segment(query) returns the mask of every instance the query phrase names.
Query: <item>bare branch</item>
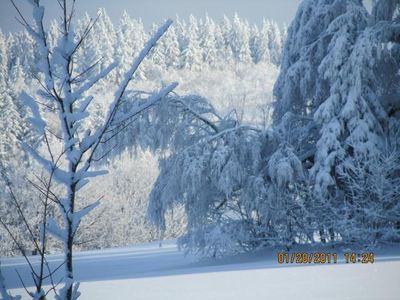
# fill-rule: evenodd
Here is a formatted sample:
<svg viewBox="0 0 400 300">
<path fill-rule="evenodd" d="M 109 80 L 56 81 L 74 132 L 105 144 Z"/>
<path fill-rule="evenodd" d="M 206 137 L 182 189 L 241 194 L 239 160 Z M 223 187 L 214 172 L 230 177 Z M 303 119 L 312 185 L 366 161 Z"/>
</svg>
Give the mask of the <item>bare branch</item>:
<svg viewBox="0 0 400 300">
<path fill-rule="evenodd" d="M 4 180 L 12 200 L 21 218 L 27 229 L 36 249 L 36 250 L 40 251 L 40 248 L 37 242 L 37 240 L 25 216 L 19 203 L 13 190 L 11 181 L 9 179 L 6 175 L 4 170 L 1 170 L 1 174 Z"/>
<path fill-rule="evenodd" d="M 15 3 L 14 0 L 10 0 L 10 1 L 16 10 L 18 14 L 22 20 L 24 24 L 22 25 L 26 26 L 29 26 L 29 23 L 28 23 L 18 7 Z"/>
<path fill-rule="evenodd" d="M 37 276 L 30 261 L 27 256 L 25 250 L 22 246 L 18 241 L 14 235 L 11 231 L 6 223 L 0 218 L 0 223 L 7 232 L 22 255 L 29 266 L 32 272 Z"/>
<path fill-rule="evenodd" d="M 21 276 L 18 271 L 19 270 L 15 270 L 25 290 L 27 294 L 31 296 L 31 294 L 28 290 Z"/>
</svg>

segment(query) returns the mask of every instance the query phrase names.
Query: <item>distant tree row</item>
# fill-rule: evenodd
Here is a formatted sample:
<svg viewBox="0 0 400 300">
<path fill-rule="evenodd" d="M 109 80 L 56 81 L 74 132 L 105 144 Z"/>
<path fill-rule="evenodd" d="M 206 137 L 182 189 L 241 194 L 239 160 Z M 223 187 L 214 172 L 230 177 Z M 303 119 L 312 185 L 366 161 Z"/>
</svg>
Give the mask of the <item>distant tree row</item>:
<svg viewBox="0 0 400 300">
<path fill-rule="evenodd" d="M 145 78 L 146 67 L 155 67 L 163 69 L 186 69 L 198 71 L 207 65 L 213 68 L 222 68 L 228 64 L 235 64 L 240 63 L 247 64 L 251 63 L 268 62 L 275 65 L 279 65 L 283 42 L 286 34 L 286 29 L 281 29 L 274 21 L 264 20 L 261 26 L 251 25 L 245 20 L 235 14 L 233 18 L 224 17 L 222 22 L 218 23 L 208 16 L 200 19 L 190 15 L 189 20 L 177 19 L 157 48 L 153 50 L 150 57 L 137 76 Z M 113 24 L 104 9 L 100 9 L 98 18 L 94 26 L 77 55 L 85 64 L 81 66 L 82 70 L 93 65 L 92 73 L 97 72 L 113 61 L 117 61 L 120 65 L 114 75 L 117 81 L 127 69 L 132 57 L 138 54 L 148 37 L 155 30 L 156 24 L 148 32 L 141 20 L 132 18 L 125 12 L 119 22 L 117 26 Z M 35 48 L 35 42 L 25 30 L 6 36 L 2 34 L 0 38 L 4 46 L 1 54 L 7 62 L 2 66 L 9 71 L 16 68 L 20 70 L 25 80 L 31 80 L 37 73 L 38 54 Z M 61 32 L 58 24 L 54 21 L 49 27 L 48 38 L 50 45 L 54 44 Z M 78 38 L 83 33 L 86 26 L 90 21 L 90 17 L 87 15 L 77 22 L 76 30 Z"/>
<path fill-rule="evenodd" d="M 148 64 L 164 68 L 200 70 L 204 64 L 213 67 L 222 67 L 227 64 L 269 62 L 279 66 L 283 42 L 285 35 L 285 30 L 280 29 L 276 23 L 265 19 L 260 30 L 256 25 L 251 26 L 248 22 L 236 15 L 231 19 L 225 16 L 221 23 L 217 23 L 207 15 L 203 20 L 190 15 L 188 22 L 178 18 L 156 49 L 152 53 Z M 149 34 L 145 29 L 141 20 L 132 18 L 125 12 L 116 28 L 112 23 L 103 8 L 100 12 L 100 17 L 82 50 L 83 61 L 87 61 L 88 64 L 100 60 L 99 68 L 115 59 L 120 63 L 120 73 L 124 72 L 127 67 L 127 62 L 138 53 Z M 79 22 L 77 29 L 78 33 L 91 20 L 87 16 Z M 53 27 L 52 33 L 57 35 L 57 30 Z M 156 28 L 154 24 L 151 32 Z"/>
</svg>

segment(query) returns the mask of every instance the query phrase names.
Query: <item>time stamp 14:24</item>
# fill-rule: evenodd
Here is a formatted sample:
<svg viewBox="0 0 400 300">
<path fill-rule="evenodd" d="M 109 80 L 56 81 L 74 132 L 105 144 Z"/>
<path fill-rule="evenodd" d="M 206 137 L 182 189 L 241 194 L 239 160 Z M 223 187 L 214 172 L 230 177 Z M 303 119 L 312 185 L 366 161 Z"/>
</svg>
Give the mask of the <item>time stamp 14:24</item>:
<svg viewBox="0 0 400 300">
<path fill-rule="evenodd" d="M 312 264 L 310 263 L 319 264 L 334 264 L 338 263 L 338 253 L 314 252 L 291 252 L 293 253 L 285 252 L 279 252 L 277 255 L 277 260 L 279 264 Z M 364 252 L 360 253 L 352 252 L 343 253 L 344 261 L 345 263 L 350 264 L 362 263 L 363 264 L 374 263 L 375 256 L 373 252 Z"/>
</svg>

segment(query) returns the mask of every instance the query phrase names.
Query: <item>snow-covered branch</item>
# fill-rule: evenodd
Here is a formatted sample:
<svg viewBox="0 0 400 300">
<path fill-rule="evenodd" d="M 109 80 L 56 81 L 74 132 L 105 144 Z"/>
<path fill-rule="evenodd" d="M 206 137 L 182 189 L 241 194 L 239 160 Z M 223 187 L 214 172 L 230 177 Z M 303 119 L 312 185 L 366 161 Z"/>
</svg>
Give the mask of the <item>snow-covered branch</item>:
<svg viewBox="0 0 400 300">
<path fill-rule="evenodd" d="M 24 148 L 49 174 L 50 180 L 54 178 L 57 182 L 62 184 L 63 190 L 60 195 L 51 190 L 51 184 L 43 187 L 38 184 L 34 184 L 42 195 L 46 195 L 46 205 L 48 199 L 52 199 L 58 206 L 59 212 L 62 219 L 62 225 L 54 218 L 45 219 L 46 226 L 41 229 L 40 241 L 45 245 L 46 236 L 44 231 L 47 230 L 64 244 L 65 266 L 64 286 L 59 292 L 58 298 L 70 300 L 75 299 L 79 296 L 78 284 L 74 282 L 72 250 L 76 233 L 83 217 L 84 217 L 99 205 L 99 201 L 80 209 L 77 200 L 77 193 L 91 178 L 105 174 L 105 171 L 91 169 L 94 161 L 94 155 L 106 132 L 113 126 L 118 126 L 128 120 L 134 118 L 156 104 L 170 93 L 178 84 L 173 83 L 163 88 L 158 92 L 150 95 L 146 102 L 139 106 L 135 106 L 128 114 L 116 120 L 117 113 L 126 91 L 140 65 L 172 23 L 170 20 L 166 21 L 150 39 L 134 61 L 116 90 L 114 99 L 111 104 L 101 126 L 88 126 L 87 120 L 90 116 L 89 106 L 95 97 L 89 95 L 93 87 L 106 78 L 118 64 L 113 62 L 94 75 L 90 74 L 91 68 L 80 68 L 85 63 L 76 58 L 99 17 L 94 21 L 89 22 L 81 36 L 77 37 L 75 32 L 71 27 L 75 4 L 75 0 L 70 1 L 60 1 L 61 17 L 60 21 L 61 35 L 56 40 L 49 42 L 47 33 L 43 24 L 45 9 L 38 0 L 32 0 L 28 2 L 32 5 L 34 24 L 30 25 L 21 14 L 24 25 L 37 44 L 40 60 L 38 68 L 45 78 L 45 83 L 39 82 L 43 88 L 33 97 L 24 92 L 22 97 L 26 106 L 30 108 L 31 122 L 39 134 L 44 137 L 46 143 L 47 155 L 25 142 Z M 58 121 L 57 127 L 61 132 L 59 148 L 60 154 L 57 154 L 54 145 L 49 142 L 46 132 L 52 132 L 47 117 L 48 113 L 55 115 Z M 38 105 L 35 97 L 43 97 L 47 106 L 52 108 L 48 111 L 42 110 Z M 77 80 L 75 74 L 86 75 L 85 80 Z M 39 289 L 36 294 L 39 299 L 43 299 L 44 295 Z M 37 285 L 41 286 L 42 280 L 38 277 Z M 44 264 L 42 262 L 41 269 L 42 274 Z"/>
</svg>

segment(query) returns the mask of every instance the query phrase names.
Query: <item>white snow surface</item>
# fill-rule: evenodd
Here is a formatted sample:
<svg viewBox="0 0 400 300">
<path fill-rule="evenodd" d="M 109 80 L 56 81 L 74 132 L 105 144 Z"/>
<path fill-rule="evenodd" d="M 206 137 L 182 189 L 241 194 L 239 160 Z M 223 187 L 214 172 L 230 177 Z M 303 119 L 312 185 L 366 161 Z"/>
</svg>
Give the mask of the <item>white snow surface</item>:
<svg viewBox="0 0 400 300">
<path fill-rule="evenodd" d="M 159 247 L 158 243 L 141 244 L 130 247 L 91 251 L 75 253 L 74 266 L 75 278 L 81 282 L 80 290 L 82 294 L 80 299 L 135 299 L 146 300 L 167 299 L 171 300 L 238 299 L 254 300 L 271 299 L 387 299 L 400 299 L 400 286 L 398 282 L 400 275 L 400 248 L 381 249 L 375 252 L 376 258 L 374 264 L 345 264 L 342 250 L 297 247 L 293 252 L 305 251 L 338 253 L 339 262 L 335 264 L 318 265 L 314 264 L 301 265 L 289 264 L 278 264 L 277 257 L 278 249 L 264 250 L 249 254 L 243 254 L 216 260 L 200 260 L 193 256 L 185 256 L 178 249 L 175 242 L 169 241 Z M 7 286 L 13 294 L 23 294 L 22 299 L 29 299 L 24 291 L 15 271 L 17 269 L 28 285 L 31 286 L 30 275 L 26 263 L 22 257 L 2 258 L 2 270 Z M 53 255 L 49 257 L 49 264 L 56 266 L 62 262 L 62 256 Z M 32 258 L 35 267 L 38 261 Z"/>
</svg>

